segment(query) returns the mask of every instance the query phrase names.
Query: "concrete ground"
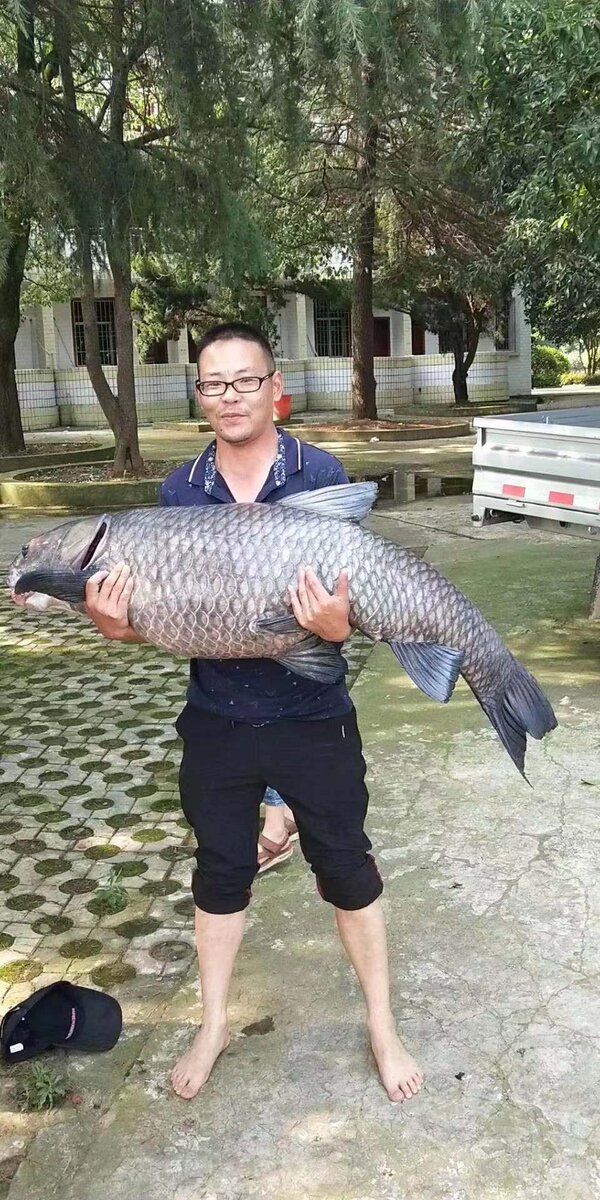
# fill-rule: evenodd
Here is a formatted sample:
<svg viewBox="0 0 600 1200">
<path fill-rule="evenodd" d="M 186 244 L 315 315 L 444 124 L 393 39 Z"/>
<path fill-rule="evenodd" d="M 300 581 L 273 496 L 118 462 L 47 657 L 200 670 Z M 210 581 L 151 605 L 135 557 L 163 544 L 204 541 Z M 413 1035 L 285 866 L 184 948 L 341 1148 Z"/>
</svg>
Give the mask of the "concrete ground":
<svg viewBox="0 0 600 1200">
<path fill-rule="evenodd" d="M 188 1105 L 169 1093 L 167 1071 L 201 1017 L 182 890 L 152 895 L 143 915 L 160 921 L 143 955 L 103 917 L 90 936 L 99 943 L 98 963 L 131 963 L 137 974 L 109 987 L 123 1002 L 127 1027 L 115 1052 L 98 1058 L 55 1059 L 77 1089 L 79 1103 L 42 1118 L 16 1113 L 4 1072 L 1 1154 L 8 1163 L 23 1158 L 5 1194 L 12 1200 L 244 1200 L 253 1196 L 271 1200 L 593 1200 L 600 1190 L 598 1018 L 600 1011 L 600 889 L 596 861 L 600 809 L 599 698 L 600 628 L 586 621 L 595 545 L 505 525 L 474 531 L 469 524 L 469 501 L 463 498 L 422 502 L 371 517 L 372 526 L 402 544 L 416 546 L 475 601 L 544 685 L 559 715 L 559 730 L 528 753 L 530 789 L 514 770 L 467 688 L 461 685 L 448 708 L 436 707 L 413 688 L 385 646 L 356 658 L 354 692 L 368 761 L 371 804 L 368 827 L 385 880 L 395 1014 L 408 1043 L 425 1068 L 428 1081 L 421 1095 L 400 1109 L 389 1104 L 377 1080 L 366 1046 L 357 987 L 333 934 L 331 913 L 317 896 L 301 856 L 258 882 L 232 992 L 233 1042 L 201 1096 Z M 20 615 L 3 610 L 0 650 L 11 688 L 24 681 L 23 706 L 6 720 L 5 762 L 15 764 L 15 742 L 42 741 L 38 765 L 26 764 L 28 793 L 50 794 L 57 832 L 82 797 L 43 775 L 65 750 L 95 735 L 85 777 L 93 800 L 111 799 L 110 814 L 131 816 L 133 833 L 159 823 L 168 840 L 120 844 L 111 863 L 141 856 L 155 882 L 172 878 L 160 853 L 178 846 L 173 746 L 164 730 L 177 706 L 178 677 L 159 670 L 148 648 L 96 646 L 92 634 L 50 624 L 25 637 Z M 18 937 L 10 948 L 11 960 L 42 954 L 45 972 L 83 979 L 81 961 L 60 956 L 56 947 L 20 948 Z M 0 559 L 4 562 L 41 518 L 0 522 Z M 20 778 L 15 772 L 3 805 L 5 854 L 14 852 Z M 153 945 L 178 942 L 187 947 L 175 970 L 150 969 Z M 115 844 L 123 832 L 103 823 L 107 811 L 90 806 L 84 810 L 94 827 L 91 845 Z M 114 781 L 115 766 L 125 773 L 141 740 L 144 752 L 140 776 Z M 24 853 L 13 891 L 36 891 Z M 65 876 L 84 875 L 76 842 L 65 839 L 71 864 Z M 108 713 L 110 691 L 121 677 L 127 694 Z M 175 884 L 186 887 L 176 861 Z M 84 717 L 81 699 L 93 701 Z"/>
</svg>

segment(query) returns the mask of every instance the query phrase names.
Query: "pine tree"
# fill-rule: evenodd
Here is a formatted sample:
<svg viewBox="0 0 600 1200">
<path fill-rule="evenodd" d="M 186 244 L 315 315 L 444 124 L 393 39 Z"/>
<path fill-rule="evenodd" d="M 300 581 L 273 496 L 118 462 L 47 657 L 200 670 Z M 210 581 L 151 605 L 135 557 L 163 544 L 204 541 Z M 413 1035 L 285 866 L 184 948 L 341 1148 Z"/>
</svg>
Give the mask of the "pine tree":
<svg viewBox="0 0 600 1200">
<path fill-rule="evenodd" d="M 44 120 L 42 105 L 44 76 L 53 68 L 41 52 L 36 53 L 36 5 L 34 0 L 14 0 L 0 16 L 0 454 L 24 453 L 25 447 L 15 376 L 15 343 L 20 323 L 20 301 L 32 221 L 40 211 L 47 211 L 51 181 L 48 171 L 46 150 L 37 141 L 34 130 Z M 46 118 L 50 138 L 54 122 L 54 112 Z"/>
<path fill-rule="evenodd" d="M 382 208 L 395 202 L 419 229 L 435 225 L 437 203 L 448 191 L 441 169 L 439 147 L 447 140 L 441 121 L 450 96 L 461 90 L 472 57 L 469 39 L 471 5 L 465 0 L 451 0 L 443 6 L 429 0 L 302 0 L 282 5 L 266 4 L 274 61 L 272 91 L 286 117 L 292 111 L 295 121 L 273 120 L 271 140 L 280 141 L 285 150 L 275 157 L 276 169 L 266 155 L 272 193 L 279 193 L 282 219 L 279 225 L 281 238 L 291 230 L 291 243 L 300 246 L 296 261 L 302 263 L 301 225 L 304 217 L 315 234 L 320 257 L 309 247 L 304 272 L 310 276 L 317 257 L 321 275 L 336 262 L 339 275 L 351 275 L 352 345 L 352 404 L 357 418 L 376 418 L 376 388 L 373 365 L 373 290 L 379 265 L 378 248 Z M 276 63 L 285 63 L 288 83 L 277 87 L 284 72 Z M 461 205 L 454 196 L 454 217 L 460 217 Z"/>
<path fill-rule="evenodd" d="M 97 0 L 92 6 L 84 0 L 46 0 L 43 6 L 46 65 L 33 95 L 43 116 L 29 121 L 28 134 L 51 176 L 55 224 L 62 230 L 65 251 L 77 266 L 80 281 L 87 368 L 99 402 L 115 435 L 114 474 L 143 469 L 137 434 L 131 310 L 134 258 L 158 253 L 206 253 L 207 242 L 223 278 L 232 278 L 241 263 L 253 257 L 253 225 L 240 199 L 245 148 L 245 126 L 237 60 L 245 56 L 239 45 L 240 15 L 236 0 L 146 0 L 140 5 L 127 0 Z M 106 264 L 113 278 L 117 353 L 117 389 L 112 391 L 102 369 L 95 311 L 94 276 Z M 17 106 L 30 89 L 28 82 L 6 71 L 6 94 Z M 12 26 L 20 28 L 22 5 L 16 1 Z M 247 28 L 248 15 L 242 10 L 242 27 Z"/>
</svg>

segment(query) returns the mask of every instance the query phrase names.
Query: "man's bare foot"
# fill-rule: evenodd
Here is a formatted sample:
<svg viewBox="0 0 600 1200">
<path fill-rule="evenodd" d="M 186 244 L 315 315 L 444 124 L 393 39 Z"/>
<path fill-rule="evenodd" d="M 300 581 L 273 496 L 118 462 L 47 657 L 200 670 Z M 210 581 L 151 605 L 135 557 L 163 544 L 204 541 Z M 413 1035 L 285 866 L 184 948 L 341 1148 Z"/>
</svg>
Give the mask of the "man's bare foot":
<svg viewBox="0 0 600 1200">
<path fill-rule="evenodd" d="M 230 1034 L 227 1025 L 213 1029 L 203 1025 L 195 1036 L 190 1048 L 177 1062 L 171 1073 L 171 1083 L 176 1094 L 187 1100 L 192 1099 L 207 1081 L 219 1056 L 229 1046 Z"/>
<path fill-rule="evenodd" d="M 392 1103 L 401 1103 L 417 1094 L 423 1083 L 424 1077 L 418 1065 L 402 1044 L 392 1023 L 388 1022 L 382 1025 L 372 1023 L 368 1025 L 372 1049 L 382 1083 Z"/>
</svg>

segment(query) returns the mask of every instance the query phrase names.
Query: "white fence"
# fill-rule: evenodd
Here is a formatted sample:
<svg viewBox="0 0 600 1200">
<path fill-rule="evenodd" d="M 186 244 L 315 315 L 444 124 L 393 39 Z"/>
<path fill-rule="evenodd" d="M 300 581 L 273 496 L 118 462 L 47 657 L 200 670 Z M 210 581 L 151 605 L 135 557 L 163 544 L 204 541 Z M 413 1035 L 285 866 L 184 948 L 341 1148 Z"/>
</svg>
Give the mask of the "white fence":
<svg viewBox="0 0 600 1200">
<path fill-rule="evenodd" d="M 25 431 L 62 427 L 101 428 L 107 424 L 95 396 L 85 367 L 65 370 L 16 370 L 16 380 Z M 453 402 L 452 377 L 453 361 L 451 356 L 436 354 L 374 359 L 379 414 L 391 415 L 417 407 L 445 406 Z M 279 360 L 277 365 L 284 375 L 284 392 L 293 397 L 293 412 L 334 410 L 340 412 L 351 410 L 352 361 L 348 358 L 322 358 L 301 360 Z M 196 416 L 194 390 L 195 364 L 138 365 L 135 369 L 137 402 L 140 424 L 163 424 Z M 477 356 L 469 373 L 469 396 L 472 401 L 506 401 L 509 397 L 509 366 L 515 354 L 502 352 L 484 352 Z M 106 367 L 105 374 L 111 388 L 116 389 L 116 367 Z"/>
</svg>

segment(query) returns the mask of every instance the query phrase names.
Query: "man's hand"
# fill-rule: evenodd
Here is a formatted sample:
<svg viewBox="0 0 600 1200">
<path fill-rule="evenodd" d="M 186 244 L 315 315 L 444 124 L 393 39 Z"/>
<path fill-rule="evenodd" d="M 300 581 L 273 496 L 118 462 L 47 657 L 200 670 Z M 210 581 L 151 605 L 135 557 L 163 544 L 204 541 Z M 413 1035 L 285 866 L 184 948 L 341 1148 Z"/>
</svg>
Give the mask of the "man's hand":
<svg viewBox="0 0 600 1200">
<path fill-rule="evenodd" d="M 341 571 L 334 594 L 330 594 L 310 568 L 299 571 L 297 588 L 289 588 L 290 603 L 297 621 L 302 627 L 326 641 L 335 642 L 342 642 L 351 634 L 352 629 L 349 623 L 349 584 L 347 571 Z"/>
<path fill-rule="evenodd" d="M 88 580 L 85 593 L 85 611 L 103 636 L 108 639 L 129 642 L 143 642 L 130 625 L 128 618 L 128 604 L 134 587 L 129 568 L 126 564 L 120 564 L 109 572 L 99 571 Z"/>
</svg>

